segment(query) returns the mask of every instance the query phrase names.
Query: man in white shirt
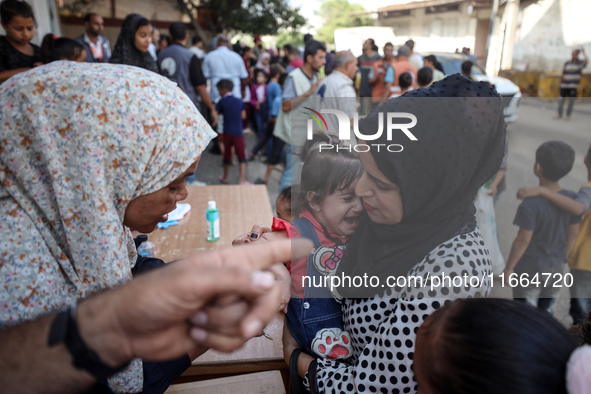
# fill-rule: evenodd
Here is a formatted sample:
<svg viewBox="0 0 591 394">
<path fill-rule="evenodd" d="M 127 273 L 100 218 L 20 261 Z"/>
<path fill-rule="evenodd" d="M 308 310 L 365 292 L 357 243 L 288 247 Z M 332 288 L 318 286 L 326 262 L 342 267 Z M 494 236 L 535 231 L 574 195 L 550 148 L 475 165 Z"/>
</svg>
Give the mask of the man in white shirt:
<svg viewBox="0 0 591 394">
<path fill-rule="evenodd" d="M 102 17 L 95 13 L 88 13 L 84 19 L 85 33 L 75 39 L 78 42 L 84 46 L 87 55 L 86 62 L 91 63 L 97 62 L 108 63 L 111 56 L 111 52 L 109 40 L 101 34 L 104 28 L 104 21 Z"/>
<path fill-rule="evenodd" d="M 234 86 L 232 93 L 235 97 L 242 98 L 241 89 L 241 82 L 247 79 L 249 75 L 241 56 L 228 48 L 229 42 L 225 36 L 220 36 L 217 41 L 217 49 L 208 53 L 205 57 L 202 68 L 203 73 L 205 77 L 210 79 L 210 85 L 215 87 L 221 79 L 228 79 L 232 81 Z M 218 90 L 213 88 L 210 93 L 211 100 L 214 102 L 220 98 Z"/>
<path fill-rule="evenodd" d="M 414 49 L 415 43 L 412 39 L 408 39 L 404 44 L 410 48 L 410 56 L 408 57 L 408 61 L 418 70 L 422 68 L 424 65 L 423 57 L 420 55 L 414 52 Z"/>
<path fill-rule="evenodd" d="M 340 51 L 335 56 L 333 70 L 330 75 L 321 81 L 316 91 L 318 97 L 320 109 L 334 109 L 342 111 L 349 117 L 351 126 L 353 125 L 354 114 L 358 111 L 359 105 L 357 101 L 356 92 L 354 88 L 353 81 L 358 69 L 357 60 L 351 51 Z M 335 114 L 326 114 L 324 117 L 327 123 L 328 132 L 334 134 L 338 134 L 338 120 Z"/>
</svg>

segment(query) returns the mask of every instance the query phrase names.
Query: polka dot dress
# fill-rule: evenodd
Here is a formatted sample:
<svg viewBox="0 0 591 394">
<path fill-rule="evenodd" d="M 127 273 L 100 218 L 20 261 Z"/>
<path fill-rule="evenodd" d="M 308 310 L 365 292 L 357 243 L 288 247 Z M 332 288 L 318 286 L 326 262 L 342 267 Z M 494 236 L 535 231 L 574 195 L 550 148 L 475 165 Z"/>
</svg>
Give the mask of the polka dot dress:
<svg viewBox="0 0 591 394">
<path fill-rule="evenodd" d="M 448 300 L 487 296 L 490 288 L 490 277 L 492 266 L 486 247 L 478 229 L 468 233 L 458 235 L 435 248 L 419 263 L 412 268 L 407 276 L 420 276 L 424 278 L 444 275 L 450 277 L 465 276 L 478 278 L 480 286 L 474 288 L 469 284 L 456 287 L 434 287 L 433 292 L 429 283 L 423 283 L 423 287 L 411 287 L 390 289 L 383 295 L 368 299 L 345 299 L 343 306 L 343 318 L 346 330 L 350 331 L 353 349 L 353 355 L 348 363 L 325 359 L 318 359 L 316 379 L 319 393 L 415 393 L 418 389 L 413 370 L 414 346 L 417 331 L 425 319 Z"/>
</svg>

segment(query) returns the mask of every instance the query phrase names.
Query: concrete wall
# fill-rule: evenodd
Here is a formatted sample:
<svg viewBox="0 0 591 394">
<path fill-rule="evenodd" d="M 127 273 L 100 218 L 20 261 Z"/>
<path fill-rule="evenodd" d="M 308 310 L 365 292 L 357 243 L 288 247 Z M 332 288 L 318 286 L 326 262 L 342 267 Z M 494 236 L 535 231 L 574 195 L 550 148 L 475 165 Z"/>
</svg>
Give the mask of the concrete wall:
<svg viewBox="0 0 591 394">
<path fill-rule="evenodd" d="M 109 18 L 114 17 L 120 19 L 124 19 L 127 14 L 134 13 L 141 14 L 150 20 L 173 21 L 181 21 L 182 15 L 178 9 L 176 0 L 115 0 L 115 15 L 112 13 L 110 0 L 104 0 L 102 1 L 95 1 L 93 7 L 87 10 L 96 12 L 104 17 Z M 73 0 L 64 0 L 63 2 L 65 5 L 73 3 Z"/>
<path fill-rule="evenodd" d="M 583 47 L 589 56 L 591 52 L 591 29 L 588 23 L 591 12 L 591 0 L 539 0 L 538 2 L 522 8 L 518 16 L 516 33 L 513 51 L 513 68 L 546 71 L 562 71 L 564 62 L 570 59 L 572 49 Z M 591 72 L 588 68 L 587 72 Z"/>
<path fill-rule="evenodd" d="M 378 15 L 377 25 L 393 27 L 396 37 L 395 46 L 402 45 L 407 39 L 412 38 L 415 42 L 415 50 L 420 53 L 439 52 L 453 52 L 464 47 L 468 47 L 478 56 L 479 64 L 483 65 L 485 48 L 481 48 L 487 40 L 476 40 L 478 20 L 490 20 L 490 11 L 475 10 L 469 14 L 469 3 L 462 3 L 458 11 L 453 11 L 431 14 L 427 14 L 424 8 L 410 10 L 409 16 L 389 17 L 382 13 Z"/>
</svg>

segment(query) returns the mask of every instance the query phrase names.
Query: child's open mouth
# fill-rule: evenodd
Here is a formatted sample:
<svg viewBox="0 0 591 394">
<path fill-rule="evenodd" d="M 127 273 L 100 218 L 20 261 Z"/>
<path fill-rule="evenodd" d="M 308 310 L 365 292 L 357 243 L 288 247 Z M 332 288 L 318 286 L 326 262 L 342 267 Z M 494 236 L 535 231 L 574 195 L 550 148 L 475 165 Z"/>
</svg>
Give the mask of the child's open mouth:
<svg viewBox="0 0 591 394">
<path fill-rule="evenodd" d="M 345 217 L 344 220 L 348 225 L 352 226 L 356 226 L 359 224 L 359 220 L 360 216 L 356 216 L 354 217 Z"/>
</svg>

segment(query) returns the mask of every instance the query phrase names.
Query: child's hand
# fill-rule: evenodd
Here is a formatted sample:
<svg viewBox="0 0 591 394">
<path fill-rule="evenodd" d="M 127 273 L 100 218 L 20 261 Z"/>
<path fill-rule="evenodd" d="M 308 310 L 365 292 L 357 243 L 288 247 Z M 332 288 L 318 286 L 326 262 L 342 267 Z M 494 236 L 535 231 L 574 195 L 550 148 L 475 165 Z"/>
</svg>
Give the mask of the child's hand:
<svg viewBox="0 0 591 394">
<path fill-rule="evenodd" d="M 521 200 L 522 200 L 529 197 L 533 197 L 540 196 L 541 194 L 541 188 L 539 187 L 523 187 L 518 190 L 517 194 L 517 198 Z"/>
<path fill-rule="evenodd" d="M 241 235 L 232 241 L 232 245 L 235 246 L 240 245 L 246 243 L 250 243 L 258 240 L 261 235 L 265 233 L 273 233 L 271 226 L 261 225 L 254 225 L 250 232 Z"/>
</svg>

